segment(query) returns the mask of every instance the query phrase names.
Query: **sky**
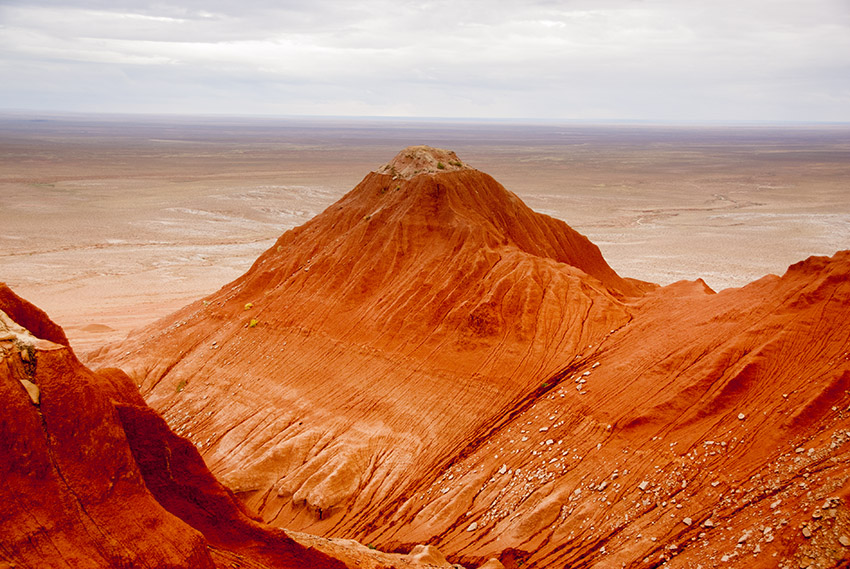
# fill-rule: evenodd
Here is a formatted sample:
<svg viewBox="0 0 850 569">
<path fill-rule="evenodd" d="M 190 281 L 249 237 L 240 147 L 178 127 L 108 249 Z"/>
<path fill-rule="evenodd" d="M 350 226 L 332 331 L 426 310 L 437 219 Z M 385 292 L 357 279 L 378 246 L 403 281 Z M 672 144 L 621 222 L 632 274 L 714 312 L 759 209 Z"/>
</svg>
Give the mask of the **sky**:
<svg viewBox="0 0 850 569">
<path fill-rule="evenodd" d="M 392 1 L 192 0 L 178 3 L 141 0 L 0 0 L 0 110 L 286 116 L 370 116 L 665 121 L 682 122 L 753 121 L 850 122 L 850 0 L 506 0 Z"/>
</svg>

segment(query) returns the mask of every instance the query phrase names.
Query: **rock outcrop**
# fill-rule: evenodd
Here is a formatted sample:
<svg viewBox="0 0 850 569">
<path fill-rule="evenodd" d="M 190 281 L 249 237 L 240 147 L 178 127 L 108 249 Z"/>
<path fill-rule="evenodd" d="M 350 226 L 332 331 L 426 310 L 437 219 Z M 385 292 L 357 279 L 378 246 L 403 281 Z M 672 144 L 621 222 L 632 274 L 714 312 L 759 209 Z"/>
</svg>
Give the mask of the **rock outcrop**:
<svg viewBox="0 0 850 569">
<path fill-rule="evenodd" d="M 60 328 L 41 311 L 0 284 L 0 422 L 0 564 L 4 567 L 68 567 L 83 568 L 140 567 L 163 568 L 191 567 L 208 568 L 223 566 L 227 558 L 238 556 L 254 567 L 345 567 L 342 563 L 299 545 L 280 530 L 265 527 L 248 516 L 240 502 L 210 474 L 193 445 L 169 431 L 162 418 L 145 404 L 131 380 L 122 372 L 113 368 L 94 373 L 81 364 L 71 351 Z"/>
<path fill-rule="evenodd" d="M 244 276 L 210 296 L 95 356 L 94 361 L 124 368 L 173 429 L 193 442 L 213 470 L 268 523 L 405 551 L 420 543 L 434 544 L 451 562 L 531 567 L 692 566 L 722 562 L 743 567 L 834 566 L 847 560 L 850 416 L 850 253 L 808 260 L 743 288 L 715 293 L 700 281 L 660 287 L 619 277 L 605 262 L 596 246 L 561 222 L 533 212 L 494 180 L 446 152 L 417 146 L 403 152 L 312 221 L 283 235 Z"/>
</svg>

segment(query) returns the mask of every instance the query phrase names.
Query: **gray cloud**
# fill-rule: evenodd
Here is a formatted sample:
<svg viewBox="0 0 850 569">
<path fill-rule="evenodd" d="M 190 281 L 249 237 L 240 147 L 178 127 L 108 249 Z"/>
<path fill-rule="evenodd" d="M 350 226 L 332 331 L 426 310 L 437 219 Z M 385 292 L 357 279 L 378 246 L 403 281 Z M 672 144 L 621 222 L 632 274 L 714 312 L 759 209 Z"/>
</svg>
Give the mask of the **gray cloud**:
<svg viewBox="0 0 850 569">
<path fill-rule="evenodd" d="M 353 3 L 325 0 L 309 2 L 185 2 L 175 5 L 130 0 L 102 1 L 6 0 L 0 9 L 0 67 L 6 86 L 0 96 L 0 107 L 66 110 L 288 114 L 337 114 L 708 120 L 850 120 L 850 9 L 844 0 L 817 0 L 805 3 L 770 0 L 697 2 L 665 1 L 409 2 L 369 0 Z"/>
</svg>

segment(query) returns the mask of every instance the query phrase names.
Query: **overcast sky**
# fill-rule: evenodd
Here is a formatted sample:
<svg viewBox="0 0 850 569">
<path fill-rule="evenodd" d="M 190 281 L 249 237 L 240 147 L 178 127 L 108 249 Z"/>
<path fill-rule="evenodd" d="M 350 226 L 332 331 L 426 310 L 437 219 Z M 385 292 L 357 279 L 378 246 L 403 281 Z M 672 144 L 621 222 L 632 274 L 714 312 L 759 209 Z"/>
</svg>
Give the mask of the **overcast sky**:
<svg viewBox="0 0 850 569">
<path fill-rule="evenodd" d="M 141 0 L 0 0 L 0 109 L 265 115 L 334 115 L 726 121 L 850 121 L 850 0 L 527 0 L 523 1 L 291 0 L 194 0 L 176 3 Z"/>
</svg>

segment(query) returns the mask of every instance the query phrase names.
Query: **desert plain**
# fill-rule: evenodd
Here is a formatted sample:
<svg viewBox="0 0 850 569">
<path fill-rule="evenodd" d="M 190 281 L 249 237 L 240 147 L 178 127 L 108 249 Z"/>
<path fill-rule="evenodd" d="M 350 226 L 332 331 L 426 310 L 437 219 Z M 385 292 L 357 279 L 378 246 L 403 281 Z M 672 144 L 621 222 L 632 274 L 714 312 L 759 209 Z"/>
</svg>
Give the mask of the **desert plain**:
<svg viewBox="0 0 850 569">
<path fill-rule="evenodd" d="M 80 355 L 114 340 L 214 291 L 243 273 L 283 232 L 310 220 L 404 147 L 417 143 L 452 149 L 469 165 L 489 174 L 535 210 L 564 221 L 598 245 L 609 264 L 620 275 L 662 284 L 701 278 L 715 290 L 742 286 L 767 274 L 782 274 L 789 265 L 811 255 L 828 255 L 850 247 L 850 129 L 845 125 L 784 125 L 682 126 L 639 124 L 537 123 L 382 119 L 249 119 L 60 115 L 39 117 L 8 113 L 0 116 L 0 280 L 48 313 L 64 330 Z"/>
</svg>

